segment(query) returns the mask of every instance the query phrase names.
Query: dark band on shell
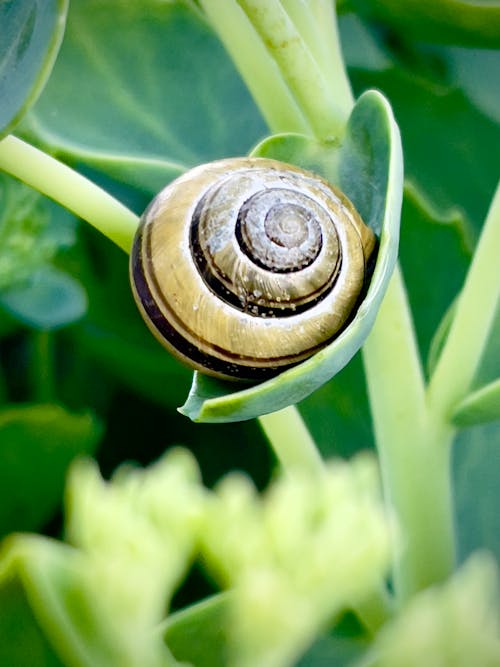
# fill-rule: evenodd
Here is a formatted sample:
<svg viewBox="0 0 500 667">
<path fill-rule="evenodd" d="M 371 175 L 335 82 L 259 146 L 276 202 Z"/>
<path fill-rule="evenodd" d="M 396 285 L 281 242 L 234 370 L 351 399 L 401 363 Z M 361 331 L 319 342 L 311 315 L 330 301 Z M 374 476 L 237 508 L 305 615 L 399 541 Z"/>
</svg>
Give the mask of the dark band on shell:
<svg viewBox="0 0 500 667">
<path fill-rule="evenodd" d="M 289 165 L 261 158 L 237 158 L 210 163 L 191 170 L 161 191 L 143 215 L 131 255 L 131 276 L 134 294 L 144 319 L 157 338 L 174 354 L 198 370 L 218 377 L 260 380 L 273 375 L 303 360 L 327 344 L 340 333 L 350 320 L 365 284 L 367 263 L 375 244 L 374 237 L 345 196 L 318 177 Z"/>
</svg>

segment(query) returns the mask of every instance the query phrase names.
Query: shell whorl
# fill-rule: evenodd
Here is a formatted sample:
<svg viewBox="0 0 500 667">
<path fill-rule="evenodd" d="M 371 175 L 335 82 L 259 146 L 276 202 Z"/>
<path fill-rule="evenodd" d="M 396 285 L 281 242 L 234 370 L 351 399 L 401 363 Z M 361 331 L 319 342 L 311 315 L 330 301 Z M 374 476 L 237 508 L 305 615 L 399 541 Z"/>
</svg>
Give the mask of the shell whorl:
<svg viewBox="0 0 500 667">
<path fill-rule="evenodd" d="M 189 171 L 160 192 L 143 215 L 133 248 L 131 263 L 131 278 L 135 297 L 146 323 L 163 344 L 177 356 L 203 372 L 223 378 L 258 379 L 268 377 L 308 357 L 332 340 L 345 326 L 357 304 L 366 279 L 366 265 L 376 243 L 373 234 L 364 224 L 348 199 L 322 179 L 290 165 L 263 158 L 237 158 L 212 162 Z"/>
</svg>

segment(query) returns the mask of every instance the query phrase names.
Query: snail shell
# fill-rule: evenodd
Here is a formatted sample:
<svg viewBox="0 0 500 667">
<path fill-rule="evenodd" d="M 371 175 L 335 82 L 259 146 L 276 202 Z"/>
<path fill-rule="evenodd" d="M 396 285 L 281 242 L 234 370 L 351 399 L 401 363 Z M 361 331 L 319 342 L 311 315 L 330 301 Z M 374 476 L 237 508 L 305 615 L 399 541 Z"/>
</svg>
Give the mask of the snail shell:
<svg viewBox="0 0 500 667">
<path fill-rule="evenodd" d="M 213 376 L 254 380 L 269 377 L 305 359 L 330 342 L 352 318 L 365 284 L 367 262 L 375 246 L 375 238 L 346 197 L 321 178 L 293 166 L 265 158 L 238 158 L 216 161 L 193 169 L 174 181 L 158 194 L 144 213 L 134 242 L 131 260 L 131 278 L 135 299 L 149 328 L 165 347 L 192 367 Z"/>
</svg>

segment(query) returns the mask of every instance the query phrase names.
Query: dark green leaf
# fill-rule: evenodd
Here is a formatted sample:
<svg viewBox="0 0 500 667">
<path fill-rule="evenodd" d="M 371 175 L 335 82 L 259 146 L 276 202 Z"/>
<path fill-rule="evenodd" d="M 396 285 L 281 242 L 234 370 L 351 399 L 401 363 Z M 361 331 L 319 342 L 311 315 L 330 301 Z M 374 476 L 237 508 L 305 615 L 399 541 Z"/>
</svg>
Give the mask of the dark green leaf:
<svg viewBox="0 0 500 667">
<path fill-rule="evenodd" d="M 18 579 L 13 578 L 0 585 L 0 664 L 10 667 L 64 667 L 52 650 L 36 621 L 21 583 Z"/>
<path fill-rule="evenodd" d="M 185 168 L 177 164 L 153 159 L 96 157 L 92 155 L 84 159 L 85 163 L 77 163 L 76 168 L 89 178 L 126 205 L 140 216 L 151 199 L 171 181 L 181 175 Z"/>
<path fill-rule="evenodd" d="M 99 237 L 95 240 L 89 257 L 82 255 L 77 266 L 78 275 L 87 288 L 89 307 L 85 317 L 69 332 L 73 340 L 83 351 L 101 364 L 123 383 L 158 403 L 174 407 L 178 406 L 179 394 L 189 388 L 191 373 L 168 353 L 150 333 L 143 321 L 133 300 L 129 282 L 128 257 L 107 240 Z"/>
<path fill-rule="evenodd" d="M 87 413 L 79 415 L 70 413 L 59 405 L 12 405 L 3 407 L 0 411 L 0 537 L 12 531 L 40 529 L 51 517 L 61 500 L 66 471 L 72 459 L 79 454 L 89 454 L 95 451 L 101 435 L 101 427 L 95 417 Z"/>
<path fill-rule="evenodd" d="M 369 406 L 363 371 L 361 357 L 358 353 L 337 375 L 300 403 L 300 411 L 315 442 L 325 458 L 336 456 L 349 459 L 357 450 L 371 448 L 374 443 Z"/>
<path fill-rule="evenodd" d="M 469 394 L 455 409 L 452 416 L 452 420 L 455 425 L 461 427 L 469 426 L 483 423 L 491 421 L 500 420 L 500 379 L 499 379 Z"/>
<path fill-rule="evenodd" d="M 412 39 L 428 42 L 450 43 L 468 46 L 495 47 L 500 46 L 500 2 L 493 0 L 482 2 L 467 0 L 350 0 L 351 4 L 362 13 L 376 18 L 386 23 L 396 31 Z"/>
<path fill-rule="evenodd" d="M 410 182 L 406 182 L 401 229 L 400 258 L 416 328 L 417 336 L 422 358 L 426 359 L 430 353 L 430 346 L 436 331 L 449 307 L 461 289 L 472 254 L 471 233 L 461 212 L 457 210 L 441 211 L 435 209 Z M 429 359 L 428 367 L 432 367 L 437 350 L 437 337 L 432 350 L 432 359 Z M 443 335 L 444 329 L 439 335 Z"/>
<path fill-rule="evenodd" d="M 367 646 L 365 641 L 355 638 L 332 635 L 327 637 L 320 638 L 307 652 L 296 665 L 296 667 L 349 667 L 358 664 L 366 650 Z"/>
<path fill-rule="evenodd" d="M 478 49 L 474 50 L 462 48 L 449 48 L 443 52 L 454 84 L 462 89 L 472 103 L 487 117 L 497 123 L 500 123 L 500 88 L 497 84 L 500 77 L 500 50 Z"/>
<path fill-rule="evenodd" d="M 391 61 L 383 48 L 379 45 L 376 37 L 364 24 L 359 17 L 353 14 L 349 14 L 340 18 L 339 24 L 341 35 L 343 56 L 346 63 L 351 67 L 364 70 L 374 71 L 387 69 L 392 65 Z"/>
<path fill-rule="evenodd" d="M 266 382 L 241 390 L 237 384 L 219 381 L 196 374 L 191 392 L 181 411 L 195 421 L 236 421 L 275 411 L 303 399 L 327 381 L 347 364 L 361 346 L 369 332 L 396 262 L 399 233 L 399 219 L 402 190 L 401 156 L 398 132 L 391 115 L 390 109 L 383 97 L 373 91 L 362 96 L 352 112 L 345 137 L 340 147 L 325 146 L 325 151 L 332 156 L 330 178 L 352 201 L 366 223 L 379 235 L 383 228 L 376 264 L 367 294 L 351 323 L 337 339 L 310 359 Z M 294 137 L 282 137 L 278 136 L 263 143 L 257 153 L 269 156 L 275 143 L 278 156 L 283 160 L 284 150 L 290 150 L 292 159 L 297 159 L 299 151 L 295 150 Z M 304 164 L 299 160 L 299 166 L 310 166 L 312 160 L 319 165 L 315 143 L 310 150 L 305 149 Z M 298 138 L 297 143 L 301 149 L 304 145 L 304 139 Z"/>
<path fill-rule="evenodd" d="M 405 175 L 431 208 L 439 213 L 440 217 L 447 217 L 450 212 L 461 210 L 476 233 L 481 227 L 497 184 L 500 171 L 500 152 L 491 148 L 500 145 L 500 125 L 479 111 L 476 105 L 471 103 L 466 94 L 456 86 L 455 77 L 447 77 L 442 73 L 446 66 L 446 54 L 438 51 L 430 71 L 411 59 L 407 65 L 394 65 L 391 69 L 376 73 L 354 69 L 351 76 L 356 89 L 361 91 L 369 87 L 378 87 L 390 101 L 401 130 L 405 162 Z M 474 52 L 468 54 L 469 58 L 474 59 Z"/>
<path fill-rule="evenodd" d="M 64 664 L 73 667 L 119 667 L 124 656 L 122 647 L 113 646 L 115 638 L 106 621 L 100 614 L 99 605 L 92 600 L 92 591 L 86 574 L 85 561 L 78 551 L 60 543 L 35 536 L 17 536 L 7 541 L 0 559 L 0 591 L 13 580 L 18 581 L 23 589 L 37 623 Z"/>
<path fill-rule="evenodd" d="M 68 0 L 3 0 L 0 4 L 0 25 L 2 29 L 0 33 L 0 138 L 9 132 L 19 121 L 28 108 L 35 102 L 51 72 L 63 36 Z"/>
<path fill-rule="evenodd" d="M 68 274 L 52 266 L 45 266 L 35 272 L 26 280 L 0 292 L 0 306 L 21 322 L 36 329 L 49 330 L 65 326 L 78 320 L 84 315 L 87 307 L 87 297 L 82 285 Z"/>
<path fill-rule="evenodd" d="M 226 617 L 229 597 L 227 593 L 218 595 L 196 604 L 191 607 L 171 615 L 166 621 L 164 635 L 167 645 L 177 660 L 190 663 L 198 667 L 220 667 L 227 664 L 227 654 Z"/>
</svg>

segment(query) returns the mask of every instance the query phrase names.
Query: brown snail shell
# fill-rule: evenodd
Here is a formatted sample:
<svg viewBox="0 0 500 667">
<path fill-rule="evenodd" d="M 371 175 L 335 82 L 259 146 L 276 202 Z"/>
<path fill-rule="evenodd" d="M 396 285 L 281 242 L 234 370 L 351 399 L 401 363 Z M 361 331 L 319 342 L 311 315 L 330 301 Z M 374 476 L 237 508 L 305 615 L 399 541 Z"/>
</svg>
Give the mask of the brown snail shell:
<svg viewBox="0 0 500 667">
<path fill-rule="evenodd" d="M 142 216 L 131 256 L 131 278 L 135 299 L 149 328 L 167 349 L 194 368 L 216 377 L 256 380 L 269 377 L 309 357 L 336 337 L 351 319 L 365 284 L 368 260 L 375 246 L 375 238 L 347 198 L 323 179 L 291 165 L 264 158 L 235 158 L 217 161 L 194 168 L 170 184 L 157 195 Z"/>
</svg>

